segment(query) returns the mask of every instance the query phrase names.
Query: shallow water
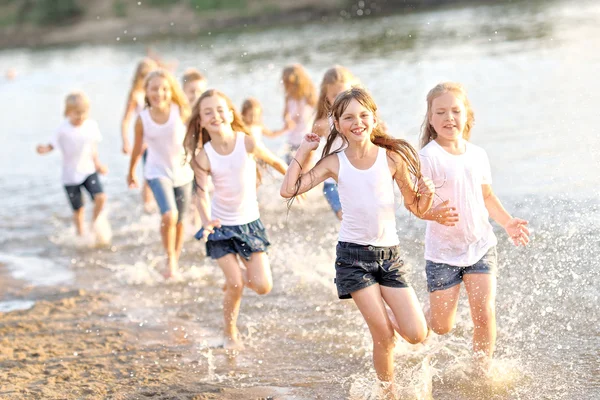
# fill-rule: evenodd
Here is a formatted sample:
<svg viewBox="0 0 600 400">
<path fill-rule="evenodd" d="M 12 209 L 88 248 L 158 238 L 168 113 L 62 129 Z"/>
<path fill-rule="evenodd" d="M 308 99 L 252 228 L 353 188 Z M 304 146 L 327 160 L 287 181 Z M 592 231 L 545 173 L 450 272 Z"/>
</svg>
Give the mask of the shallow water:
<svg viewBox="0 0 600 400">
<path fill-rule="evenodd" d="M 600 316 L 597 308 L 600 242 L 599 177 L 595 169 L 600 161 L 596 83 L 600 60 L 599 6 L 594 2 L 548 1 L 456 8 L 399 16 L 282 28 L 251 33 L 203 35 L 195 40 L 166 40 L 155 44 L 165 58 L 179 60 L 179 71 L 191 65 L 205 70 L 210 86 L 224 90 L 239 106 L 246 96 L 256 96 L 264 104 L 266 124 L 278 129 L 284 99 L 278 76 L 286 63 L 303 62 L 317 83 L 325 70 L 334 63 L 345 65 L 371 90 L 392 133 L 415 142 L 425 108 L 424 95 L 438 80 L 460 80 L 468 89 L 477 120 L 471 141 L 486 148 L 491 161 L 495 191 L 512 214 L 529 220 L 533 233 L 529 248 L 514 249 L 499 229 L 498 342 L 492 382 L 474 382 L 469 362 L 472 327 L 465 298 L 461 299 L 456 329 L 449 335 L 432 339 L 428 348 L 397 345 L 397 382 L 404 398 L 425 398 L 430 386 L 435 399 L 572 399 L 600 397 Z M 196 371 L 199 379 L 231 387 L 270 386 L 284 398 L 309 399 L 367 398 L 372 392 L 371 341 L 368 330 L 352 302 L 337 300 L 332 279 L 334 250 L 338 225 L 320 193 L 314 193 L 306 204 L 294 207 L 288 217 L 278 194 L 279 177 L 268 174 L 260 190 L 261 214 L 273 243 L 270 254 L 275 284 L 272 294 L 262 297 L 246 292 L 239 321 L 247 350 L 233 358 L 217 347 L 220 343 L 222 275 L 215 263 L 204 259 L 202 246 L 189 237 L 181 263 L 184 270 L 184 282 L 164 284 L 153 267 L 164 261 L 158 231 L 159 216 L 143 214 L 137 191 L 128 191 L 124 182 L 128 159 L 120 153 L 119 125 L 134 64 L 144 51 L 144 45 L 123 39 L 114 45 L 7 51 L 0 53 L 0 69 L 15 68 L 19 75 L 14 82 L 1 82 L 0 115 L 3 143 L 0 149 L 0 221 L 0 269 L 28 285 L 77 285 L 112 292 L 123 312 L 108 316 L 141 326 L 148 344 L 181 343 L 189 372 Z M 48 139 L 61 120 L 64 94 L 73 89 L 84 89 L 92 99 L 91 113 L 105 135 L 99 153 L 111 172 L 103 180 L 109 198 L 107 214 L 112 226 L 112 246 L 98 248 L 74 239 L 68 204 L 60 186 L 60 155 L 36 156 L 35 145 Z M 398 228 L 407 262 L 413 267 L 411 279 L 422 303 L 426 300 L 423 252 L 424 225 L 398 206 Z M 273 150 L 281 151 L 282 139 L 266 141 Z M 29 301 L 0 297 L 3 301 Z"/>
</svg>

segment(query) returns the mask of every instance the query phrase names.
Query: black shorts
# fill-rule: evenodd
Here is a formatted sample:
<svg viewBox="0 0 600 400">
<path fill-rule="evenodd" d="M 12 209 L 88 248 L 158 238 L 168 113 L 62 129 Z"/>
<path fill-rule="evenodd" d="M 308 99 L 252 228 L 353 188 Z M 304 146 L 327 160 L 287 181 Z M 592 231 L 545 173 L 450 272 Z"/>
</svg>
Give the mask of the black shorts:
<svg viewBox="0 0 600 400">
<path fill-rule="evenodd" d="M 382 286 L 400 288 L 409 287 L 406 277 L 406 268 L 399 255 L 399 246 L 383 247 L 370 246 L 344 242 L 338 242 L 336 249 L 336 276 L 335 281 L 339 299 L 350 299 L 352 293 L 377 283 Z"/>
<path fill-rule="evenodd" d="M 81 188 L 83 187 L 87 190 L 93 200 L 96 194 L 103 193 L 103 188 L 100 181 L 97 173 L 93 173 L 87 177 L 83 183 L 76 185 L 64 185 L 66 191 L 73 210 L 75 211 L 83 207 L 83 200 Z"/>
</svg>

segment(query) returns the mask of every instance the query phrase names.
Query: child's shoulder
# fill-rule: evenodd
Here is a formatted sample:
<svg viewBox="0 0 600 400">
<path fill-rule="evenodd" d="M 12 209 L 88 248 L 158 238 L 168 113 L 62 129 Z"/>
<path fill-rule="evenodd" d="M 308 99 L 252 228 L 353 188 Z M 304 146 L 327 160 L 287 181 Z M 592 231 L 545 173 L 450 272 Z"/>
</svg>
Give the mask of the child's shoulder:
<svg viewBox="0 0 600 400">
<path fill-rule="evenodd" d="M 487 158 L 487 152 L 481 147 L 472 143 L 472 142 L 467 141 L 466 143 L 466 147 L 467 151 L 475 155 L 480 156 L 486 156 Z"/>
<path fill-rule="evenodd" d="M 432 139 L 429 143 L 419 150 L 419 155 L 424 156 L 431 156 L 436 154 L 439 153 L 440 148 L 438 144 L 433 140 Z"/>
</svg>

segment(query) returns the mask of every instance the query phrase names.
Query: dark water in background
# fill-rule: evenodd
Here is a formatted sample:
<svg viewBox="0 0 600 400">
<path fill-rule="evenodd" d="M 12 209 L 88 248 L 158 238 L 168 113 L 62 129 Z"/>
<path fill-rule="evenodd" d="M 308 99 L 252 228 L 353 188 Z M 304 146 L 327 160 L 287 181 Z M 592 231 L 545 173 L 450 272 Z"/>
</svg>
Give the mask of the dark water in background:
<svg viewBox="0 0 600 400">
<path fill-rule="evenodd" d="M 487 150 L 492 166 L 495 191 L 512 214 L 530 220 L 532 243 L 527 249 L 515 249 L 499 229 L 498 332 L 494 381 L 489 386 L 473 386 L 468 374 L 472 326 L 465 298 L 461 299 L 457 327 L 450 336 L 435 337 L 428 349 L 397 345 L 398 382 L 408 393 L 432 380 L 435 399 L 600 399 L 600 316 L 598 311 L 600 228 L 599 175 L 596 169 L 600 161 L 598 72 L 600 68 L 600 5 L 593 1 L 540 1 L 453 9 L 332 24 L 318 24 L 238 34 L 205 35 L 193 41 L 167 40 L 156 45 L 165 58 L 179 60 L 179 71 L 192 65 L 206 72 L 210 85 L 227 93 L 238 106 L 246 96 L 256 96 L 263 103 L 267 125 L 278 128 L 283 107 L 283 91 L 278 81 L 283 67 L 292 62 L 304 63 L 317 85 L 326 69 L 335 63 L 345 65 L 370 89 L 391 132 L 415 142 L 425 109 L 425 93 L 440 80 L 456 80 L 466 85 L 477 117 L 472 140 Z M 151 268 L 164 260 L 158 234 L 158 216 L 142 214 L 138 193 L 126 190 L 125 177 L 128 159 L 120 153 L 120 120 L 135 63 L 145 48 L 125 34 L 111 46 L 83 46 L 32 51 L 16 50 L 0 52 L 0 71 L 12 67 L 20 74 L 14 82 L 0 82 L 0 120 L 2 143 L 0 150 L 0 261 L 13 277 L 48 285 L 71 283 L 113 292 L 117 301 L 127 305 L 119 318 L 148 327 L 148 337 L 165 341 L 166 332 L 185 328 L 195 343 L 187 359 L 200 361 L 198 379 L 239 387 L 258 385 L 281 387 L 292 399 L 366 397 L 372 383 L 371 340 L 365 324 L 352 303 L 336 300 L 333 261 L 338 224 L 319 192 L 286 216 L 285 204 L 278 196 L 279 176 L 268 177 L 259 192 L 263 218 L 273 242 L 270 256 L 275 282 L 273 293 L 263 297 L 246 292 L 239 321 L 247 347 L 232 366 L 222 352 L 209 348 L 220 340 L 222 272 L 202 255 L 202 245 L 189 239 L 181 262 L 187 282 L 164 285 Z M 70 225 L 70 210 L 60 185 L 60 155 L 36 156 L 35 145 L 48 140 L 61 120 L 65 93 L 82 88 L 92 99 L 91 117 L 97 120 L 105 138 L 98 150 L 111 172 L 103 181 L 109 197 L 108 210 L 114 236 L 111 249 L 91 249 L 74 241 Z M 426 299 L 423 253 L 424 224 L 398 207 L 398 227 L 406 259 L 413 266 L 412 280 L 421 302 Z M 283 139 L 266 141 L 273 150 L 280 151 Z M 429 370 L 420 365 L 428 353 L 434 364 Z"/>
</svg>

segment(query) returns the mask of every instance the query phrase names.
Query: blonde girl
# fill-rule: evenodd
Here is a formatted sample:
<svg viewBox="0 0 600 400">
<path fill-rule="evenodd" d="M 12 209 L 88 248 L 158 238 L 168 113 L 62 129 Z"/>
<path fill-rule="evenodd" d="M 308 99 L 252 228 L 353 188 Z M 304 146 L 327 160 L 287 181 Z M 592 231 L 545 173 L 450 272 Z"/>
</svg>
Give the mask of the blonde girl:
<svg viewBox="0 0 600 400">
<path fill-rule="evenodd" d="M 336 252 L 336 284 L 339 299 L 352 298 L 365 319 L 373 339 L 373 361 L 378 378 L 389 393 L 393 391 L 393 352 L 395 341 L 394 327 L 409 343 L 420 343 L 426 336 L 426 322 L 414 291 L 408 284 L 404 264 L 399 255 L 399 239 L 396 232 L 394 180 L 401 191 L 405 205 L 414 215 L 422 216 L 431 206 L 434 189 L 429 180 L 421 178 L 418 154 L 407 141 L 390 137 L 381 131 L 377 117 L 377 108 L 371 96 L 363 88 L 353 88 L 339 94 L 332 106 L 333 123 L 322 157 L 310 171 L 303 171 L 303 166 L 312 151 L 319 145 L 319 135 L 312 133 L 306 135 L 290 165 L 281 188 L 281 195 L 286 198 L 292 198 L 311 189 L 329 177 L 338 181 L 340 199 L 343 213 Z M 338 137 L 344 141 L 343 150 L 331 147 Z M 385 308 L 387 303 L 397 323 L 395 328 Z"/>
<path fill-rule="evenodd" d="M 250 133 L 229 98 L 217 90 L 208 90 L 202 94 L 194 106 L 188 125 L 185 143 L 186 151 L 194 170 L 202 228 L 195 236 L 199 239 L 206 239 L 206 254 L 215 260 L 225 275 L 224 300 L 224 347 L 234 349 L 243 348 L 237 326 L 243 288 L 247 286 L 259 294 L 267 294 L 272 289 L 272 276 L 266 250 L 270 243 L 260 218 L 256 193 L 256 159 L 261 160 L 285 175 L 286 165 L 258 143 Z M 214 187 L 210 204 L 207 188 L 207 179 L 210 174 Z"/>
<path fill-rule="evenodd" d="M 167 70 L 159 69 L 153 71 L 147 76 L 144 87 L 146 107 L 137 118 L 135 126 L 135 140 L 129 168 L 128 181 L 129 187 L 138 187 L 138 181 L 134 173 L 145 143 L 148 149 L 148 156 L 144 168 L 144 179 L 148 182 L 161 213 L 161 223 L 160 234 L 167 257 L 167 264 L 163 274 L 166 279 L 178 275 L 178 263 L 184 241 L 184 226 L 182 221 L 190 202 L 193 172 L 185 160 L 183 142 L 186 131 L 184 123 L 190 114 L 186 98 L 173 76 Z"/>
<path fill-rule="evenodd" d="M 458 83 L 446 82 L 435 86 L 427 95 L 427 112 L 422 128 L 420 155 L 423 175 L 432 179 L 437 191 L 435 204 L 423 217 L 427 222 L 425 245 L 426 273 L 431 306 L 426 314 L 429 328 L 439 334 L 448 333 L 453 327 L 456 314 L 461 282 L 465 284 L 474 326 L 473 349 L 484 370 L 488 368 L 494 349 L 496 338 L 495 304 L 497 259 L 496 254 L 497 240 L 489 220 L 489 216 L 503 227 L 516 246 L 528 244 L 529 238 L 527 221 L 512 217 L 504 208 L 492 190 L 490 166 L 486 152 L 481 148 L 469 142 L 474 115 L 464 89 Z"/>
</svg>

